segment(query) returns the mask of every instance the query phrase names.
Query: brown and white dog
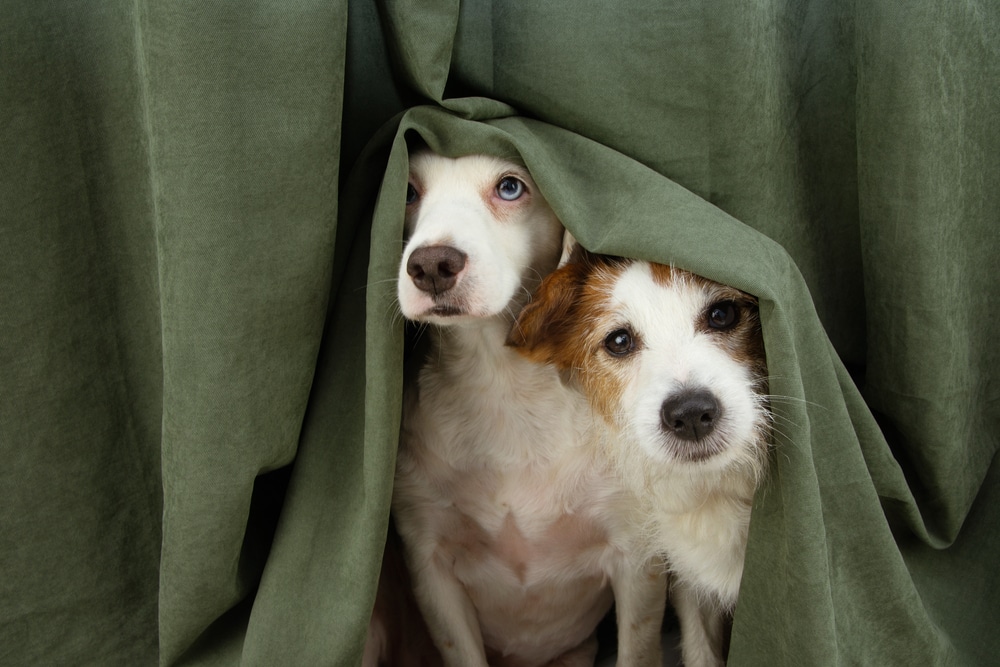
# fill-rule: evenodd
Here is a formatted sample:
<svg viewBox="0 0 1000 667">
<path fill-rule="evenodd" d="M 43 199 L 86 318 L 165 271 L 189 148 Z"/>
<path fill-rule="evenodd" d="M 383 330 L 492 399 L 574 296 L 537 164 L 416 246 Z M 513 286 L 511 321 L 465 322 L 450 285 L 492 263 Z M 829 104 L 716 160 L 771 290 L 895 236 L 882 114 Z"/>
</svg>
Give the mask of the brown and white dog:
<svg viewBox="0 0 1000 667">
<path fill-rule="evenodd" d="M 593 254 L 576 245 L 569 260 L 542 283 L 534 300 L 522 311 L 508 342 L 532 361 L 551 364 L 562 371 L 586 396 L 607 425 L 606 453 L 624 482 L 645 500 L 643 527 L 648 549 L 665 554 L 674 580 L 672 594 L 681 624 L 683 661 L 689 667 L 725 664 L 725 621 L 738 599 L 752 499 L 765 470 L 770 429 L 765 358 L 756 299 L 748 294 L 669 266 Z"/>
<path fill-rule="evenodd" d="M 660 628 L 666 587 L 663 567 L 636 557 L 634 530 L 624 516 L 635 508 L 608 462 L 597 453 L 593 414 L 582 395 L 564 386 L 555 368 L 530 362 L 504 344 L 513 320 L 543 276 L 553 270 L 559 260 L 563 228 L 524 167 L 509 161 L 478 155 L 450 159 L 426 151 L 412 155 L 405 223 L 407 237 L 398 276 L 398 300 L 405 318 L 428 325 L 429 351 L 415 382 L 407 384 L 392 506 L 418 603 L 445 664 L 457 667 L 495 666 L 592 665 L 596 651 L 595 628 L 615 600 L 619 617 L 619 665 L 658 665 Z"/>
</svg>

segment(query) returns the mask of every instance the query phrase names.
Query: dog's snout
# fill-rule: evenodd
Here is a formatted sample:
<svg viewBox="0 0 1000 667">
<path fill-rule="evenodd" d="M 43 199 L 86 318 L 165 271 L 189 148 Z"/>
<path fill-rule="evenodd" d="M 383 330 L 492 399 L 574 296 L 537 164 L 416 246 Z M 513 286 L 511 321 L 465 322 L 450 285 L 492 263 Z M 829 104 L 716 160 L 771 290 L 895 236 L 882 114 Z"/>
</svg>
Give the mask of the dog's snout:
<svg viewBox="0 0 1000 667">
<path fill-rule="evenodd" d="M 407 272 L 416 287 L 425 292 L 432 294 L 439 294 L 452 288 L 456 283 L 460 272 L 465 268 L 467 257 L 464 253 L 451 246 L 426 246 L 413 250 L 407 262 Z"/>
<path fill-rule="evenodd" d="M 687 441 L 700 441 L 712 433 L 721 415 L 721 407 L 715 396 L 707 390 L 684 390 L 667 398 L 661 406 L 661 427 L 665 432 Z"/>
</svg>

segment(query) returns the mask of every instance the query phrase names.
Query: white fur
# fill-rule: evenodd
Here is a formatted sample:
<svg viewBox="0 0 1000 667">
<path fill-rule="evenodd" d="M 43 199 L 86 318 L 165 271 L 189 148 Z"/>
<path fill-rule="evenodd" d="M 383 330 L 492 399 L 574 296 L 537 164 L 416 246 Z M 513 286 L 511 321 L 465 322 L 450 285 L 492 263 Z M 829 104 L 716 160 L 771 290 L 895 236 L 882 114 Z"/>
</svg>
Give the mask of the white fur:
<svg viewBox="0 0 1000 667">
<path fill-rule="evenodd" d="M 504 344 L 512 319 L 541 277 L 556 267 L 563 229 L 524 169 L 512 163 L 478 155 L 449 159 L 425 152 L 413 157 L 410 176 L 419 198 L 406 209 L 408 240 L 400 266 L 398 298 L 404 316 L 429 324 L 430 350 L 417 382 L 408 384 L 392 508 L 413 577 L 416 599 L 446 664 L 458 667 L 493 665 L 592 665 L 595 648 L 592 632 L 615 598 L 618 605 L 621 665 L 658 665 L 660 628 L 666 579 L 655 563 L 637 556 L 632 546 L 636 532 L 625 516 L 635 507 L 606 458 L 599 456 L 592 413 L 580 394 L 565 387 L 552 367 L 530 363 Z M 416 248 L 447 244 L 464 252 L 469 260 L 448 293 L 432 295 L 417 288 L 406 272 L 407 260 Z M 515 202 L 496 201 L 495 185 L 506 175 L 514 175 L 527 186 L 526 194 Z M 442 304 L 458 311 L 448 315 L 435 314 Z"/>
<path fill-rule="evenodd" d="M 752 499 L 763 463 L 761 434 L 767 420 L 761 398 L 753 391 L 754 379 L 747 367 L 730 357 L 706 332 L 698 330 L 694 323 L 711 303 L 709 294 L 695 281 L 674 280 L 668 288 L 654 282 L 648 263 L 632 263 L 616 285 L 612 297 L 622 318 L 643 338 L 643 349 L 631 359 L 620 407 L 623 432 L 616 458 L 625 479 L 646 492 L 650 545 L 665 554 L 676 579 L 675 602 L 683 627 L 682 650 L 687 667 L 721 665 L 721 614 L 734 608 L 740 587 Z M 674 457 L 671 437 L 660 428 L 660 407 L 667 396 L 681 386 L 710 388 L 722 406 L 722 418 L 710 437 L 725 444 L 724 449 L 706 460 L 693 462 Z"/>
</svg>

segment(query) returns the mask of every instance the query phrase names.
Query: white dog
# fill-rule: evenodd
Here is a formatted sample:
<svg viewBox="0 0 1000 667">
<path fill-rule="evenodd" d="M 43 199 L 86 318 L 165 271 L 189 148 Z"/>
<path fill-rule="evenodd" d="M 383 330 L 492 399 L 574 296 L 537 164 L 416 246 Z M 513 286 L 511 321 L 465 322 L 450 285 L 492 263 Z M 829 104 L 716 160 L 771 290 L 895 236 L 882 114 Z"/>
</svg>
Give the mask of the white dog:
<svg viewBox="0 0 1000 667">
<path fill-rule="evenodd" d="M 495 666 L 592 665 L 596 650 L 595 627 L 616 600 L 619 625 L 619 665 L 657 665 L 660 652 L 658 640 L 666 587 L 663 567 L 636 557 L 629 544 L 635 538 L 625 516 L 633 507 L 607 461 L 597 455 L 592 414 L 581 394 L 564 387 L 555 369 L 527 361 L 504 343 L 515 316 L 543 275 L 556 268 L 563 228 L 522 165 L 490 157 L 472 156 L 449 159 L 425 151 L 412 156 L 405 222 L 408 238 L 399 270 L 398 299 L 405 318 L 428 324 L 430 349 L 416 383 L 408 383 L 392 508 L 403 541 L 418 603 L 445 664 L 457 667 Z"/>
<path fill-rule="evenodd" d="M 672 593 L 681 623 L 683 662 L 689 667 L 725 664 L 725 620 L 737 601 L 753 496 L 765 469 L 770 429 L 765 358 L 756 300 L 745 293 L 668 266 L 591 254 L 577 246 L 570 261 L 546 279 L 533 302 L 522 311 L 509 341 L 531 360 L 552 364 L 570 375 L 608 425 L 608 453 L 624 482 L 646 499 L 644 525 L 650 549 L 665 554 L 676 583 Z"/>
</svg>

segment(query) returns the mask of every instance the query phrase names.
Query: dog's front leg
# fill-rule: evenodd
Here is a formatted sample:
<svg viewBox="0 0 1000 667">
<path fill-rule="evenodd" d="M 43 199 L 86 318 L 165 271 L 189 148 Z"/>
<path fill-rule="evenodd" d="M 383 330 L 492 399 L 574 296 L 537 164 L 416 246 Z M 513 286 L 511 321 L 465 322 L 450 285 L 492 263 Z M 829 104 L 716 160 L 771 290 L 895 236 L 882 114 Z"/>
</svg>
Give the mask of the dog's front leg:
<svg viewBox="0 0 1000 667">
<path fill-rule="evenodd" d="M 726 664 L 723 655 L 723 629 L 724 623 L 723 614 L 716 604 L 711 601 L 702 601 L 694 589 L 682 582 L 678 582 L 673 591 L 672 595 L 681 630 L 681 648 L 683 664 L 687 667 L 722 667 Z"/>
<path fill-rule="evenodd" d="M 615 599 L 618 633 L 617 667 L 658 667 L 663 663 L 660 637 L 667 595 L 668 580 L 667 569 L 664 563 L 658 559 L 640 560 L 633 558 L 623 558 L 610 578 Z"/>
<path fill-rule="evenodd" d="M 414 580 L 414 593 L 432 638 L 442 657 L 445 665 L 449 667 L 486 667 L 487 663 L 483 641 L 476 612 L 472 602 L 461 583 L 434 552 L 418 555 L 419 561 L 411 564 L 411 570 Z"/>
</svg>

